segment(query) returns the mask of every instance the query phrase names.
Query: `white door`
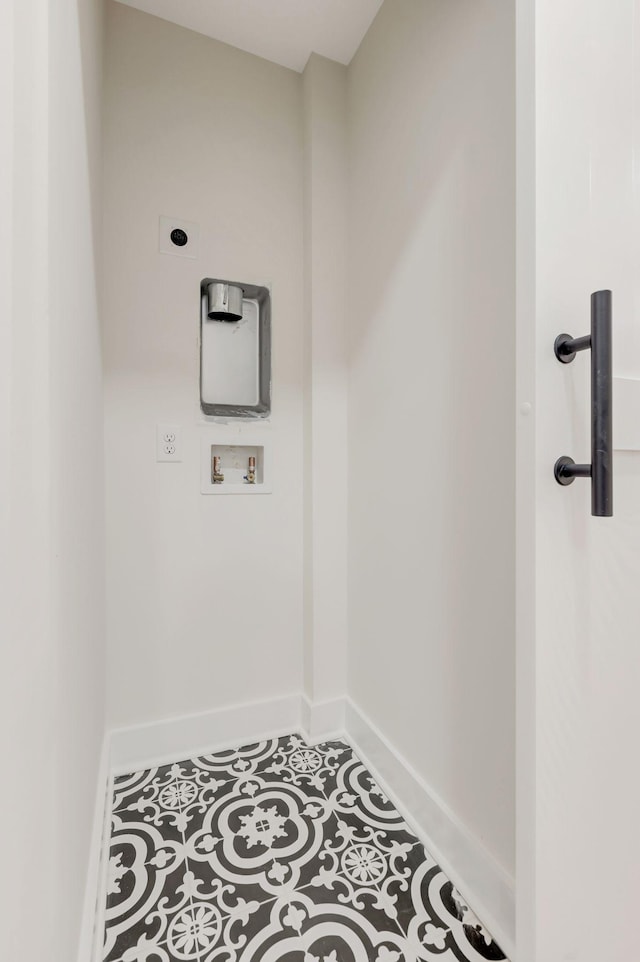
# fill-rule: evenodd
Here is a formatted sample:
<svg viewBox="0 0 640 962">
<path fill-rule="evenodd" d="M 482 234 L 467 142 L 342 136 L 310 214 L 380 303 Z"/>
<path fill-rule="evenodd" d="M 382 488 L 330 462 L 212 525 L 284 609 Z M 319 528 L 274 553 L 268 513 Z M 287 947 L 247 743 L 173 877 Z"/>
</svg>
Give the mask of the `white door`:
<svg viewBox="0 0 640 962">
<path fill-rule="evenodd" d="M 640 957 L 640 221 L 640 0 L 518 0 L 518 447 L 518 962 L 629 962 Z M 589 462 L 591 405 L 588 350 L 566 366 L 554 358 L 553 339 L 563 331 L 579 337 L 590 332 L 590 293 L 607 288 L 613 291 L 613 374 L 628 381 L 614 393 L 614 517 L 591 517 L 590 480 L 578 479 L 569 487 L 560 487 L 553 478 L 553 462 L 562 455 Z"/>
<path fill-rule="evenodd" d="M 56 888 L 60 886 L 60 862 L 55 844 L 58 818 L 55 776 L 61 762 L 52 749 L 57 681 L 52 641 L 49 596 L 49 487 L 48 464 L 49 430 L 47 289 L 47 94 L 48 6 L 47 0 L 0 0 L 0 755 L 1 759 L 0 823 L 4 826 L 0 899 L 3 958 L 61 958 L 56 932 L 62 929 L 65 913 L 57 911 Z"/>
</svg>

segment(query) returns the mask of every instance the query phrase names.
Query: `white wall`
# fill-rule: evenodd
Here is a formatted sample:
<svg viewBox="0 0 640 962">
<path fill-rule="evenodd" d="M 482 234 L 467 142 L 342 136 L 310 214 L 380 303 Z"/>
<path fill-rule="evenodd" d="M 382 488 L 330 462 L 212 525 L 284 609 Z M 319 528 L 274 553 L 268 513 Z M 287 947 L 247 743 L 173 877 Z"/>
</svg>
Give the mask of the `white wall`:
<svg viewBox="0 0 640 962">
<path fill-rule="evenodd" d="M 75 957 L 91 858 L 91 831 L 104 723 L 102 407 L 99 333 L 96 296 L 100 198 L 101 6 L 91 0 L 60 2 L 49 19 L 48 3 L 33 0 L 3 4 L 1 37 L 14 47 L 2 55 L 4 76 L 0 96 L 4 137 L 2 184 L 10 189 L 13 207 L 3 195 L 1 255 L 3 274 L 2 396 L 0 402 L 2 433 L 2 569 L 0 573 L 2 632 L 2 753 L 5 775 L 2 820 L 5 830 L 2 906 L 3 949 L 8 957 L 67 959 Z"/>
<path fill-rule="evenodd" d="M 347 69 L 342 65 L 314 54 L 310 57 L 303 75 L 304 130 L 305 320 L 305 544 L 304 568 L 305 586 L 305 693 L 313 704 L 344 697 L 346 689 L 347 625 L 347 296 Z"/>
<path fill-rule="evenodd" d="M 349 554 L 349 694 L 508 873 L 514 870 L 514 82 L 514 4 L 502 0 L 386 0 L 349 68 L 350 182 Z"/>
<path fill-rule="evenodd" d="M 109 719 L 118 726 L 300 691 L 302 686 L 302 512 L 303 490 L 302 409 L 303 260 L 302 255 L 302 82 L 299 74 L 111 1 L 107 6 L 105 165 L 105 267 L 104 314 L 109 682 Z M 273 285 L 273 397 L 271 426 L 257 426 L 273 440 L 273 494 L 253 497 L 203 496 L 199 491 L 200 427 L 197 347 L 200 279 L 215 276 Z M 158 254 L 158 217 L 164 214 L 200 223 L 200 258 L 193 260 Z M 177 421 L 183 428 L 184 460 L 179 465 L 155 462 L 155 424 L 163 420 Z"/>
<path fill-rule="evenodd" d="M 506 872 L 513 873 L 514 448 L 513 427 L 514 194 L 513 9 L 499 0 L 451 4 L 442 0 L 387 0 L 348 70 L 313 56 L 302 76 L 114 2 L 108 4 L 104 315 L 110 724 L 124 725 L 302 691 L 315 702 L 344 695 L 346 635 L 350 632 L 349 694 Z M 274 494 L 260 498 L 202 497 L 198 486 L 201 426 L 198 406 L 197 295 L 200 278 L 213 275 L 274 284 L 274 399 L 272 425 L 259 428 L 273 439 Z M 200 254 L 195 261 L 157 253 L 157 222 L 162 213 L 199 222 Z M 155 424 L 166 419 L 182 424 L 185 458 L 181 464 L 155 463 Z"/>
<path fill-rule="evenodd" d="M 50 20 L 49 81 L 49 278 L 50 340 L 51 492 L 53 564 L 53 618 L 60 652 L 57 677 L 60 712 L 59 750 L 56 757 L 56 774 L 61 783 L 62 797 L 56 889 L 65 894 L 56 910 L 58 924 L 65 924 L 65 941 L 70 945 L 77 936 L 80 903 L 92 890 L 85 863 L 95 870 L 97 838 L 91 836 L 96 798 L 99 811 L 104 787 L 98 780 L 105 719 L 104 466 L 101 347 L 98 305 L 101 267 L 102 163 L 102 71 L 103 7 L 98 0 L 67 0 L 57 4 Z"/>
</svg>

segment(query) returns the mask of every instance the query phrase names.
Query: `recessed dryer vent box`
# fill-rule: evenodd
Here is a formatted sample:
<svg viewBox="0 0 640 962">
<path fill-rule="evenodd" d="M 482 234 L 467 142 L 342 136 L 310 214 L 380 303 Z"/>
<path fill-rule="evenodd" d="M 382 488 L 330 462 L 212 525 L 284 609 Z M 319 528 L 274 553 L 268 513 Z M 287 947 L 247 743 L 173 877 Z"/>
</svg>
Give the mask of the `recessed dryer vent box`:
<svg viewBox="0 0 640 962">
<path fill-rule="evenodd" d="M 237 281 L 206 278 L 201 281 L 200 362 L 200 383 L 201 409 L 205 415 L 225 419 L 248 419 L 269 417 L 271 407 L 271 298 L 268 288 Z"/>
</svg>

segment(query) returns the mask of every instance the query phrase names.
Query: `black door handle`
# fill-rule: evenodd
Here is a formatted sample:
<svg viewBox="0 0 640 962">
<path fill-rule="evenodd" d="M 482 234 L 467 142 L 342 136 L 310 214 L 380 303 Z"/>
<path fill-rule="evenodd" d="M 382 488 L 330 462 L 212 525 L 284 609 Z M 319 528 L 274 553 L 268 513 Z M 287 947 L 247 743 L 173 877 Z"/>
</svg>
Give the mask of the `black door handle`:
<svg viewBox="0 0 640 962">
<path fill-rule="evenodd" d="M 602 290 L 591 294 L 591 334 L 578 338 L 573 338 L 567 334 L 561 334 L 555 339 L 554 348 L 556 358 L 564 364 L 572 362 L 579 351 L 591 349 L 591 464 L 576 464 L 571 457 L 563 456 L 557 460 L 554 467 L 554 476 L 560 485 L 569 485 L 578 477 L 591 477 L 592 493 L 592 516 L 611 517 L 613 512 L 612 433 L 612 291 Z"/>
</svg>

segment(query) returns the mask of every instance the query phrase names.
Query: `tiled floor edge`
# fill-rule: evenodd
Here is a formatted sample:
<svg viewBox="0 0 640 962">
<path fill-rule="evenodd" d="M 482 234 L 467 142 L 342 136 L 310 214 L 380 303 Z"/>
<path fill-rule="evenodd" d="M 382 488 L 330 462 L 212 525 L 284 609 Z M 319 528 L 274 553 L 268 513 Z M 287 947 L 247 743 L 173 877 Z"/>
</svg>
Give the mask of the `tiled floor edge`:
<svg viewBox="0 0 640 962">
<path fill-rule="evenodd" d="M 108 866 L 108 855 L 112 798 L 112 779 L 110 773 L 110 740 L 107 732 L 103 739 L 96 779 L 96 790 L 87 864 L 83 909 L 78 943 L 77 962 L 99 962 L 101 957 L 102 931 L 104 927 L 104 920 L 106 888 L 106 874 Z"/>
<path fill-rule="evenodd" d="M 104 826 L 102 838 L 102 846 L 100 854 L 100 873 L 98 883 L 99 898 L 96 915 L 93 939 L 91 962 L 101 962 L 102 956 L 103 941 L 106 918 L 106 906 L 109 870 L 109 852 L 114 791 L 114 778 L 109 769 L 107 776 L 106 790 L 107 794 L 104 810 Z"/>
<path fill-rule="evenodd" d="M 515 962 L 515 886 L 513 881 L 485 848 L 448 810 L 354 702 L 346 699 L 345 738 L 407 823 L 464 897 L 473 911 L 492 934 L 510 960 Z"/>
</svg>

